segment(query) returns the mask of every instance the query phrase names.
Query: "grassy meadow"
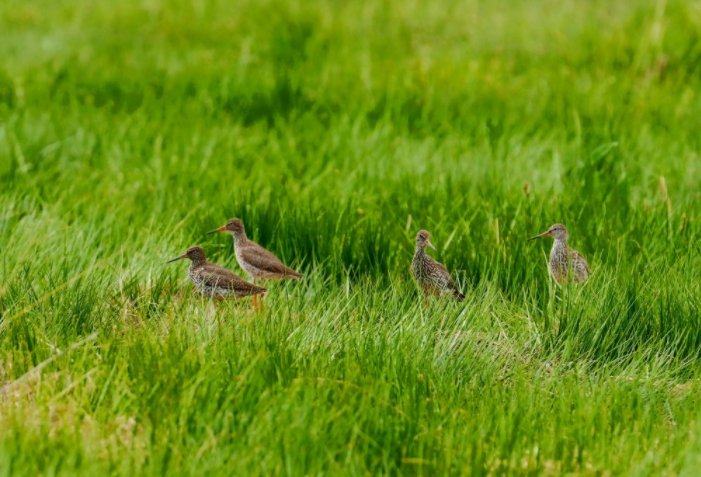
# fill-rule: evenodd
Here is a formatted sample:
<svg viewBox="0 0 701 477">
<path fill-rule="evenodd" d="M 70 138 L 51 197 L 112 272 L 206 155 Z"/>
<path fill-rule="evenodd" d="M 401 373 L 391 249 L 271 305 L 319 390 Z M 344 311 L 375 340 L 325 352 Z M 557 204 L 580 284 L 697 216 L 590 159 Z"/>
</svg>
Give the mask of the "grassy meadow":
<svg viewBox="0 0 701 477">
<path fill-rule="evenodd" d="M 502 475 L 701 475 L 701 0 L 377 1 L 225 0 L 5 0 L 0 9 L 0 475 Z M 250 236 L 305 273 L 304 281 L 270 284 L 264 312 L 254 312 L 249 301 L 214 303 L 198 296 L 186 277 L 186 263 L 164 264 L 193 244 L 203 245 L 211 260 L 239 272 L 229 236 L 204 234 L 232 217 L 242 217 Z M 438 299 L 423 307 L 408 271 L 418 229 L 428 229 L 438 250 L 430 252 L 453 272 L 468 297 L 462 304 Z M 568 225 L 571 245 L 586 256 L 594 273 L 585 286 L 555 287 L 545 268 L 551 241 L 525 242 L 557 221 Z"/>
</svg>

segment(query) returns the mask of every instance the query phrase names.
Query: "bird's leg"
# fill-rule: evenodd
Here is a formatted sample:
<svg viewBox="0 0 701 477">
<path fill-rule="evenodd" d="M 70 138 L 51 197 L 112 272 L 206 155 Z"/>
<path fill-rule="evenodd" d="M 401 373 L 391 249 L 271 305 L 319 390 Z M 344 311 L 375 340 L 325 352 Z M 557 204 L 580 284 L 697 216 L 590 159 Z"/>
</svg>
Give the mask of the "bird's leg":
<svg viewBox="0 0 701 477">
<path fill-rule="evenodd" d="M 257 310 L 258 309 L 258 305 L 257 294 L 254 294 L 252 298 L 252 302 L 253 308 Z M 255 286 L 256 284 L 256 279 L 254 278 L 253 277 L 252 282 Z"/>
<path fill-rule="evenodd" d="M 262 311 L 263 309 L 264 304 L 263 303 L 263 299 L 264 295 L 262 294 L 259 300 L 258 295 L 258 294 L 254 294 L 256 295 L 253 295 L 253 305 L 255 310 L 258 311 Z M 257 282 L 256 278 L 253 278 L 252 283 L 257 286 Z"/>
<path fill-rule="evenodd" d="M 260 307 L 261 311 L 262 311 L 264 307 L 264 303 L 265 293 L 262 293 L 260 296 Z M 257 284 L 255 281 L 254 284 Z"/>
</svg>

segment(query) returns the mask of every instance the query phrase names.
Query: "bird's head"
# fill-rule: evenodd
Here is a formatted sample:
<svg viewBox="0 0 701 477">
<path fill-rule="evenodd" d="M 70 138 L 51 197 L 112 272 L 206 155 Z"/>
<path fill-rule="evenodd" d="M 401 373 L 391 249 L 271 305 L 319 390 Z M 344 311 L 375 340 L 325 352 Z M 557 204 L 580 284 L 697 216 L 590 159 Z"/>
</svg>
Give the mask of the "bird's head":
<svg viewBox="0 0 701 477">
<path fill-rule="evenodd" d="M 430 242 L 430 235 L 428 231 L 424 230 L 420 230 L 417 234 L 416 239 L 416 246 L 421 248 L 425 248 L 427 246 L 431 248 L 435 249 L 434 245 Z"/>
<path fill-rule="evenodd" d="M 546 237 L 552 237 L 558 240 L 568 240 L 568 234 L 567 230 L 565 226 L 561 224 L 555 224 L 551 226 L 546 231 L 542 233 L 530 238 L 529 240 Z"/>
<path fill-rule="evenodd" d="M 221 232 L 230 234 L 236 237 L 245 236 L 245 229 L 243 223 L 239 218 L 233 218 L 228 220 L 226 224 L 216 229 L 209 232 L 210 233 Z"/>
<path fill-rule="evenodd" d="M 197 246 L 192 246 L 183 254 L 168 261 L 167 263 L 176 261 L 187 258 L 194 262 L 202 262 L 206 260 L 205 252 L 201 247 Z"/>
</svg>

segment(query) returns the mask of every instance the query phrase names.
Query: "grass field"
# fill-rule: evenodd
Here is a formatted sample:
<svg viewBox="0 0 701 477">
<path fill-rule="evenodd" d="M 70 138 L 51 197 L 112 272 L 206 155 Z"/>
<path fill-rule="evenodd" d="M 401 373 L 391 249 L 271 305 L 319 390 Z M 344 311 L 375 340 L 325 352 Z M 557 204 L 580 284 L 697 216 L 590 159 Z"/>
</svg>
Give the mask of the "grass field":
<svg viewBox="0 0 701 477">
<path fill-rule="evenodd" d="M 0 11 L 0 475 L 636 475 L 701 475 L 701 0 L 612 1 L 563 0 L 325 2 L 293 0 L 125 0 L 121 1 L 5 0 Z M 216 304 L 197 296 L 186 277 L 186 263 L 164 264 L 194 243 L 203 245 L 212 260 L 238 271 L 229 237 L 204 234 L 235 215 L 245 220 L 250 236 L 305 273 L 303 282 L 271 284 L 264 312 L 256 314 L 248 301 Z M 422 307 L 408 271 L 417 229 L 428 228 L 438 249 L 431 253 L 455 273 L 468 298 L 461 304 L 439 300 Z M 587 257 L 595 273 L 585 286 L 554 287 L 545 270 L 550 241 L 525 242 L 557 221 L 568 225 L 572 245 Z"/>
</svg>

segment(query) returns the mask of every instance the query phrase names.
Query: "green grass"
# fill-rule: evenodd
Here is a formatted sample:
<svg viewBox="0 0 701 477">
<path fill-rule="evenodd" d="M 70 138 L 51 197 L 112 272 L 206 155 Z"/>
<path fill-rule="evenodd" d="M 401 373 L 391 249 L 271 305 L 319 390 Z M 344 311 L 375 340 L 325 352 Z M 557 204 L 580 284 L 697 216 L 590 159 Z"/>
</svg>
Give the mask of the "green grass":
<svg viewBox="0 0 701 477">
<path fill-rule="evenodd" d="M 0 475 L 135 475 L 698 475 L 701 471 L 701 281 L 701 2 L 676 0 L 614 2 L 563 0 L 326 2 L 289 0 L 193 1 L 126 1 L 8 0 L 0 8 Z M 303 282 L 272 284 L 263 313 L 255 314 L 247 302 L 214 304 L 197 296 L 185 277 L 185 263 L 164 264 L 191 244 L 203 244 L 212 260 L 236 269 L 229 237 L 203 234 L 233 216 L 242 217 L 251 236 L 306 273 Z M 430 229 L 438 258 L 457 276 L 468 297 L 461 305 L 438 300 L 423 308 L 407 272 L 417 229 Z M 586 286 L 557 289 L 546 275 L 547 242 L 524 241 L 556 221 L 568 225 L 572 245 L 587 257 L 595 273 Z"/>
</svg>

